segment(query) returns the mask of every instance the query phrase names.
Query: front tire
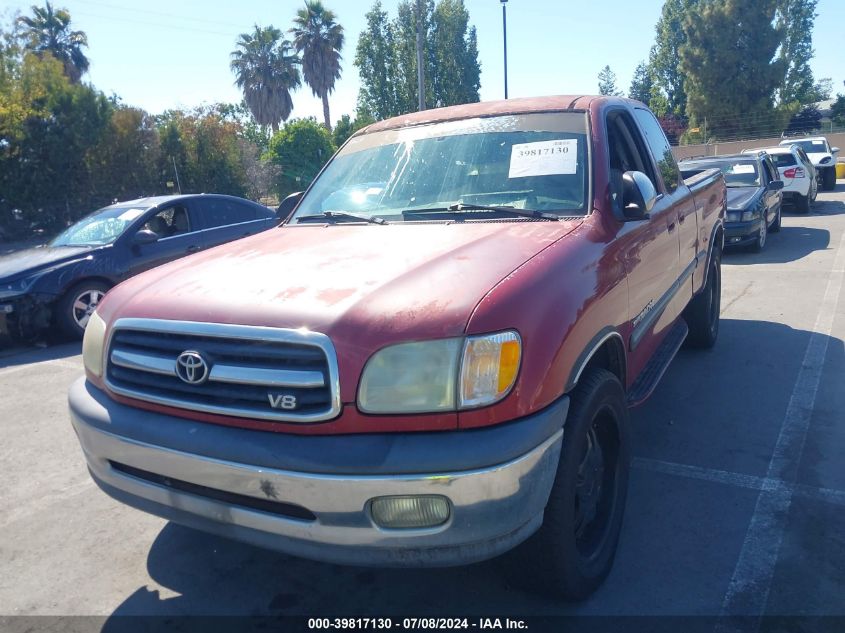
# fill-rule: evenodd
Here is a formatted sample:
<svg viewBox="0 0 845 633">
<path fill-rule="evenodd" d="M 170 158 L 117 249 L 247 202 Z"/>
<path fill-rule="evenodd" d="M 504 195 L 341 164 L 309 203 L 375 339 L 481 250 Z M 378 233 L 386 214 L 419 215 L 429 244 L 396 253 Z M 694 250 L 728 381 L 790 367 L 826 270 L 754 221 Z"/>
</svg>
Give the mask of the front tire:
<svg viewBox="0 0 845 633">
<path fill-rule="evenodd" d="M 721 294 L 721 269 L 720 254 L 717 250 L 713 256 L 707 276 L 707 281 L 704 288 L 692 300 L 685 310 L 683 316 L 689 328 L 689 332 L 686 341 L 688 347 L 700 349 L 708 349 L 714 346 L 718 337 L 720 318 Z"/>
<path fill-rule="evenodd" d="M 56 320 L 59 327 L 65 335 L 76 340 L 80 340 L 84 333 L 88 321 L 99 303 L 110 287 L 107 283 L 92 280 L 80 282 L 67 291 L 61 298 L 57 305 Z"/>
<path fill-rule="evenodd" d="M 823 190 L 828 191 L 834 191 L 836 184 L 836 180 L 835 167 L 833 168 L 828 167 L 823 170 L 822 177 L 822 186 Z"/>
<path fill-rule="evenodd" d="M 759 253 L 764 249 L 767 241 L 768 229 L 768 211 L 764 211 L 761 220 L 761 226 L 757 236 L 751 247 L 752 252 Z"/>
<path fill-rule="evenodd" d="M 555 480 L 544 515 L 543 525 L 524 547 L 528 562 L 523 558 L 520 567 L 530 575 L 529 582 L 540 591 L 570 600 L 583 600 L 597 589 L 611 570 L 620 535 L 626 497 L 630 465 L 630 445 L 628 437 L 628 414 L 623 387 L 615 375 L 605 369 L 591 369 L 584 374 L 571 395 L 571 405 L 566 419 L 564 439 Z"/>
<path fill-rule="evenodd" d="M 781 228 L 782 210 L 782 202 L 778 209 L 775 220 L 772 223 L 771 227 L 768 229 L 770 233 L 776 233 L 780 232 Z"/>
</svg>

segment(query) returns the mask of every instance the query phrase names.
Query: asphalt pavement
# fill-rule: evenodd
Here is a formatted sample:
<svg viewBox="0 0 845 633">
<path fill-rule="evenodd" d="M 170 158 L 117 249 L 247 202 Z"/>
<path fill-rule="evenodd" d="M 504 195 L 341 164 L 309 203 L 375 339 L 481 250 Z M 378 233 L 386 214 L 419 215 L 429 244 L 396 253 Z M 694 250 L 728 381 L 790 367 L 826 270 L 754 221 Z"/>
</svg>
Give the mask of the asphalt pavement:
<svg viewBox="0 0 845 633">
<path fill-rule="evenodd" d="M 98 490 L 90 480 L 66 411 L 67 388 L 82 373 L 79 343 L 6 351 L 0 361 L 0 615 L 246 615 L 367 616 L 459 614 L 470 616 L 585 614 L 620 615 L 845 615 L 845 347 L 845 301 L 841 301 L 845 271 L 845 181 L 839 181 L 836 192 L 822 194 L 809 216 L 785 212 L 782 232 L 770 236 L 764 253 L 736 252 L 724 256 L 721 332 L 716 347 L 709 352 L 681 351 L 649 402 L 632 412 L 635 459 L 623 532 L 615 566 L 605 584 L 586 603 L 566 604 L 528 593 L 509 578 L 508 568 L 495 560 L 463 568 L 424 570 L 385 570 L 333 566 L 295 558 L 196 532 L 120 505 Z"/>
</svg>

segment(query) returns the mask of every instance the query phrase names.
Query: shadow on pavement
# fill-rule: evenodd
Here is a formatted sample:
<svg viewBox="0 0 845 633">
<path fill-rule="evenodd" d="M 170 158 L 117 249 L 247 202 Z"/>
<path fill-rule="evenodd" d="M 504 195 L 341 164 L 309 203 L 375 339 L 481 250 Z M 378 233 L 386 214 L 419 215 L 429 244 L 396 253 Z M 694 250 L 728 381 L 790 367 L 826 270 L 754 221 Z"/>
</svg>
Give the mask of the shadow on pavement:
<svg viewBox="0 0 845 633">
<path fill-rule="evenodd" d="M 81 342 L 65 342 L 49 346 L 7 347 L 0 346 L 0 369 L 9 367 L 60 359 L 75 356 L 81 354 Z"/>
<path fill-rule="evenodd" d="M 799 260 L 818 250 L 824 250 L 830 247 L 830 235 L 829 230 L 798 226 L 782 226 L 781 231 L 775 234 L 770 234 L 764 249 L 761 253 L 752 253 L 747 248 L 739 247 L 726 247 L 723 257 L 723 263 L 737 265 L 780 263 L 786 263 Z"/>
<path fill-rule="evenodd" d="M 114 631 L 124 616 L 233 615 L 362 616 L 433 615 L 489 616 L 531 615 L 718 615 L 758 496 L 757 489 L 665 473 L 638 466 L 632 470 L 627 512 L 615 566 L 604 585 L 584 604 L 566 604 L 521 590 L 512 573 L 520 561 L 519 548 L 508 556 L 505 564 L 495 561 L 444 569 L 373 569 L 323 564 L 261 549 L 169 523 L 159 532 L 147 555 L 147 573 L 165 592 L 140 586 L 112 612 Z M 811 333 L 772 322 L 723 319 L 718 345 L 710 352 L 681 351 L 649 402 L 632 412 L 634 456 L 640 461 L 659 460 L 757 476 L 765 474 Z M 776 577 L 777 586 L 799 585 L 820 594 L 817 616 L 838 608 L 837 589 L 819 568 L 801 563 L 800 552 L 792 552 L 794 567 Z M 814 554 L 831 556 L 830 568 L 845 568 L 845 552 L 827 548 L 838 532 L 838 524 L 818 525 L 818 538 L 806 545 Z M 843 362 L 843 342 L 829 338 L 826 365 Z"/>
</svg>

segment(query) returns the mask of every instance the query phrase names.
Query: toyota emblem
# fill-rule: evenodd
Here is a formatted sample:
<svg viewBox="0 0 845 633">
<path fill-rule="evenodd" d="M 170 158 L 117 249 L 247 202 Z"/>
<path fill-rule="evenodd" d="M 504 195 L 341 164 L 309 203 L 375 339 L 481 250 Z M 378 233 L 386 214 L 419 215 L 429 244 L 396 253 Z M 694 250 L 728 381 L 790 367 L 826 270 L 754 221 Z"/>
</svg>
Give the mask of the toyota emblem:
<svg viewBox="0 0 845 633">
<path fill-rule="evenodd" d="M 204 383 L 207 379 L 209 375 L 209 365 L 200 352 L 189 350 L 181 353 L 176 360 L 176 373 L 179 378 L 186 383 L 194 385 L 198 385 Z"/>
</svg>

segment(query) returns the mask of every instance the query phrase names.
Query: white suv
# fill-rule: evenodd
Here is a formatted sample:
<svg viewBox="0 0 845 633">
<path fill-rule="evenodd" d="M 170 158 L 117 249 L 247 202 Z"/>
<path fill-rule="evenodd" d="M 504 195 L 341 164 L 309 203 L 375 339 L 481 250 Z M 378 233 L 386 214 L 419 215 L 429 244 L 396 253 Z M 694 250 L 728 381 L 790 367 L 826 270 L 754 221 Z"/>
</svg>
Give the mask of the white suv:
<svg viewBox="0 0 845 633">
<path fill-rule="evenodd" d="M 835 165 L 837 161 L 838 147 L 831 147 L 825 137 L 808 137 L 796 139 L 788 139 L 780 142 L 779 146 L 797 145 L 803 149 L 809 157 L 816 168 L 819 180 L 823 190 L 828 191 L 834 190 L 836 181 Z"/>
<path fill-rule="evenodd" d="M 801 148 L 797 143 L 788 146 L 784 145 L 773 147 L 750 150 L 744 150 L 743 153 L 751 153 L 764 152 L 768 154 L 776 166 L 784 186 L 783 190 L 784 200 L 792 202 L 799 212 L 808 212 L 811 204 L 815 201 L 818 189 L 816 170 L 807 154 Z"/>
</svg>

